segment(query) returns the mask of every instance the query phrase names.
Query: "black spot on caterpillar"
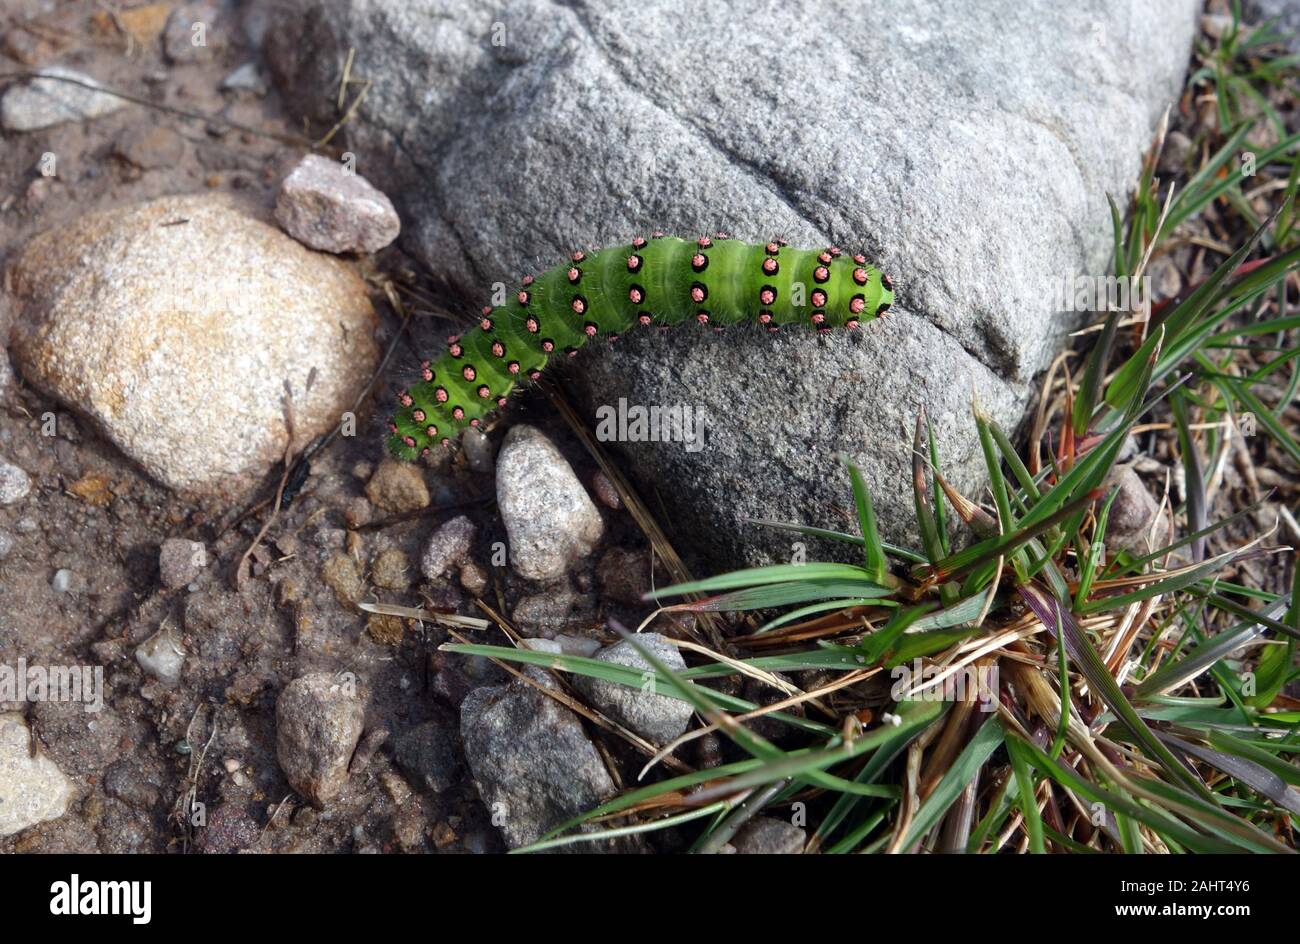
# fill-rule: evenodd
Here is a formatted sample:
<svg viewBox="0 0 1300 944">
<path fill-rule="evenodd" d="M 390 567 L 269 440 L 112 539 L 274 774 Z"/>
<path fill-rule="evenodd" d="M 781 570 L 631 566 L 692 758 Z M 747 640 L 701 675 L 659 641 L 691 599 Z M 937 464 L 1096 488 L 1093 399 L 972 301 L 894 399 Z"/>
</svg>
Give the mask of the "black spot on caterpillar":
<svg viewBox="0 0 1300 944">
<path fill-rule="evenodd" d="M 849 256 L 833 246 L 820 251 L 790 248 L 781 240 L 756 245 L 722 236 L 691 241 L 658 235 L 588 253 L 575 251 L 568 262 L 523 281 L 516 294 L 500 306 L 483 308 L 478 329 L 451 338 L 441 358 L 421 364 L 421 381 L 398 394 L 401 409 L 390 419 L 388 446 L 396 456 L 411 461 L 438 444 L 452 445 L 464 428 L 479 425 L 485 415 L 502 406 L 520 383 L 538 379 L 552 358 L 574 354 L 590 337 L 612 339 L 634 326 L 672 326 L 688 322 L 725 327 L 753 319 L 772 332 L 786 325 L 808 325 L 823 334 L 836 327 L 854 328 L 887 312 L 893 300 L 893 282 L 859 254 Z"/>
</svg>

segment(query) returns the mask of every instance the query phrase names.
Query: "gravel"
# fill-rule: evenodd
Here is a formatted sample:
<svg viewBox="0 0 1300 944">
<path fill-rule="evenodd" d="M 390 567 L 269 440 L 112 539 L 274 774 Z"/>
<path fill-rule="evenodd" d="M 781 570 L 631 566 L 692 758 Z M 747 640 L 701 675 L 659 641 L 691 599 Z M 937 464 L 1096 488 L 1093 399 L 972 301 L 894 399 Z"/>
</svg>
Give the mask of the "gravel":
<svg viewBox="0 0 1300 944">
<path fill-rule="evenodd" d="M 201 542 L 180 538 L 169 538 L 161 544 L 159 556 L 160 579 L 164 586 L 170 589 L 178 589 L 186 586 L 198 578 L 206 567 L 208 562 L 206 546 Z"/>
<path fill-rule="evenodd" d="M 277 755 L 281 767 L 293 788 L 317 809 L 321 809 L 342 791 L 347 779 L 348 766 L 364 727 L 365 710 L 356 692 L 356 680 L 345 675 L 318 673 L 296 678 L 284 688 L 276 702 L 276 733 Z"/>
<path fill-rule="evenodd" d="M 498 506 L 508 532 L 511 564 L 520 575 L 534 580 L 545 581 L 562 576 L 580 559 L 590 554 L 602 537 L 604 528 L 600 514 L 562 454 L 540 430 L 526 425 L 516 425 L 507 435 L 497 461 L 496 487 Z"/>
<path fill-rule="evenodd" d="M 100 86 L 92 77 L 76 70 L 60 66 L 50 66 L 39 70 L 43 77 L 10 87 L 0 100 L 0 126 L 10 132 L 32 132 L 66 123 L 93 119 L 116 112 L 127 104 L 125 100 L 96 89 Z M 60 79 L 71 79 L 80 84 Z"/>
<path fill-rule="evenodd" d="M 34 754 L 29 729 L 20 714 L 0 712 L 0 837 L 10 836 L 36 824 L 62 817 L 76 794 L 76 788 L 53 761 L 38 748 Z"/>
<path fill-rule="evenodd" d="M 286 233 L 311 248 L 334 253 L 355 252 L 374 253 L 393 242 L 400 232 L 400 220 L 390 200 L 363 177 L 348 169 L 346 165 L 320 155 L 310 154 L 303 157 L 283 181 L 276 202 L 275 217 Z"/>
<path fill-rule="evenodd" d="M 686 729 L 694 710 L 690 703 L 659 692 L 667 682 L 658 682 L 653 676 L 653 668 L 638 647 L 646 649 L 658 660 L 674 670 L 684 670 L 685 663 L 677 649 L 664 637 L 654 632 L 636 635 L 635 640 L 623 640 L 598 652 L 594 657 L 600 661 L 633 668 L 645 673 L 638 685 L 631 686 L 586 676 L 575 677 L 574 684 L 597 709 L 659 746 L 665 744 L 682 734 Z"/>
<path fill-rule="evenodd" d="M 439 578 L 466 561 L 472 548 L 477 531 L 476 525 L 466 516 L 461 515 L 450 519 L 438 526 L 430 536 L 421 556 L 420 565 L 421 573 L 431 581 Z"/>
</svg>

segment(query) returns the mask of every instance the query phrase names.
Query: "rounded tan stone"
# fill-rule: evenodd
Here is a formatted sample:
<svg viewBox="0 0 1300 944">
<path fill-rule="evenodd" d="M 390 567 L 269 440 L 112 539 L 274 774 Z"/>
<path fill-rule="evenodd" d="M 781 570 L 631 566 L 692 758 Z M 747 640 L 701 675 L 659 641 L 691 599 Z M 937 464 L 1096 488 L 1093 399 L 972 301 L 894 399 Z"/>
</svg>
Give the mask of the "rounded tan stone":
<svg viewBox="0 0 1300 944">
<path fill-rule="evenodd" d="M 378 361 L 374 312 L 361 279 L 343 261 L 307 249 L 222 195 L 177 196 L 89 215 L 32 239 L 7 278 L 18 309 L 11 350 L 24 378 L 89 417 L 110 440 L 160 482 L 185 493 L 238 496 L 255 486 L 284 453 L 287 431 L 284 406 L 286 383 L 293 395 L 296 449 L 333 427 L 352 406 Z"/>
<path fill-rule="evenodd" d="M 33 752 L 29 728 L 20 714 L 9 712 L 0 714 L 0 838 L 12 835 L 36 824 L 61 817 L 76 795 L 76 788 L 51 759 L 39 750 Z"/>
</svg>

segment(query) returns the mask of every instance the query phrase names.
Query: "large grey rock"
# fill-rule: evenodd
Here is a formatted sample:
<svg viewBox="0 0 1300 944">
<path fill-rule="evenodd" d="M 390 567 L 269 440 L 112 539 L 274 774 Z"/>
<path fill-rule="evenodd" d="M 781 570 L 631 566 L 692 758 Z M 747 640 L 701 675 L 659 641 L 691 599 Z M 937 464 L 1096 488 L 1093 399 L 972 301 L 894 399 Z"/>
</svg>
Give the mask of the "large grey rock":
<svg viewBox="0 0 1300 944">
<path fill-rule="evenodd" d="M 76 793 L 75 787 L 49 757 L 39 750 L 33 753 L 29 729 L 20 714 L 0 712 L 0 837 L 6 837 L 38 823 L 58 818 L 64 814 Z"/>
<path fill-rule="evenodd" d="M 220 195 L 172 197 L 88 215 L 31 239 L 10 274 L 9 283 L 18 306 L 11 351 L 24 379 L 87 415 L 120 449 L 162 483 L 186 492 L 237 494 L 259 484 L 266 469 L 283 458 L 286 442 L 285 387 L 293 389 L 295 448 L 336 426 L 354 403 L 377 362 L 376 319 L 363 282 L 341 260 L 310 251 Z"/>
<path fill-rule="evenodd" d="M 627 465 L 682 525 L 675 536 L 734 558 L 787 557 L 785 537 L 743 525 L 753 515 L 845 527 L 849 489 L 832 456 L 844 449 L 861 461 L 887 536 L 909 532 L 908 426 L 923 405 L 935 421 L 948 473 L 968 491 L 983 477 L 970 410 L 972 393 L 1001 424 L 1015 426 L 1041 369 L 1074 321 L 1056 314 L 1052 286 L 1077 275 L 1106 273 L 1110 246 L 1107 191 L 1123 202 L 1157 120 L 1183 79 L 1200 0 L 1108 0 L 1073 6 L 1042 0 L 957 4 L 932 0 L 766 4 L 743 16 L 730 5 L 671 0 L 585 2 L 430 0 L 298 0 L 286 10 L 302 28 L 268 35 L 273 65 L 288 95 L 333 87 L 349 48 L 373 87 L 347 133 L 366 161 L 391 161 L 392 173 L 366 172 L 404 200 L 408 247 L 474 300 L 574 248 L 622 241 L 654 229 L 688 235 L 720 229 L 751 240 L 779 234 L 797 244 L 860 247 L 896 279 L 900 297 L 890 317 L 855 336 L 771 338 L 746 329 L 720 336 L 685 328 L 665 337 L 636 335 L 588 360 L 586 403 L 698 404 L 712 420 L 702 452 L 659 443 L 627 444 Z M 326 121 L 315 94 L 301 104 Z"/>
<path fill-rule="evenodd" d="M 477 688 L 461 703 L 461 732 L 466 757 L 481 797 L 508 844 L 514 848 L 536 841 L 546 831 L 612 797 L 618 790 L 575 713 L 519 678 L 505 685 Z M 529 668 L 528 675 L 543 686 L 554 687 L 555 681 L 543 671 Z M 593 852 L 593 847 L 585 844 L 567 849 Z"/>
<path fill-rule="evenodd" d="M 461 776 L 462 770 L 455 729 L 438 720 L 430 720 L 414 727 L 402 734 L 395 743 L 394 754 L 396 761 L 416 785 L 439 794 L 453 787 Z"/>
</svg>

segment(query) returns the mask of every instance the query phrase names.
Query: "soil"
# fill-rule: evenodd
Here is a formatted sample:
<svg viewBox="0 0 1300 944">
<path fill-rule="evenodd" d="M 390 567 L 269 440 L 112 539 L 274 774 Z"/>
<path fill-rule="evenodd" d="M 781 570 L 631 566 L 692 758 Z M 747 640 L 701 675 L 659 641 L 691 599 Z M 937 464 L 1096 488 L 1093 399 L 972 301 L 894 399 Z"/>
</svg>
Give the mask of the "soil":
<svg viewBox="0 0 1300 944">
<path fill-rule="evenodd" d="M 259 502 L 247 508 L 184 501 L 153 481 L 64 408 L 16 378 L 0 399 L 0 454 L 30 473 L 34 486 L 27 499 L 0 509 L 0 529 L 16 540 L 0 567 L 0 661 L 104 667 L 104 707 L 92 714 L 82 704 L 45 702 L 0 705 L 24 713 L 38 742 L 80 791 L 66 815 L 0 840 L 0 852 L 362 851 L 489 852 L 502 846 L 467 774 L 439 793 L 397 765 L 392 745 L 404 733 L 429 720 L 458 730 L 457 704 L 472 686 L 509 678 L 492 664 L 437 653 L 447 631 L 412 620 L 370 618 L 354 606 L 355 598 L 483 616 L 456 580 L 423 581 L 417 565 L 427 535 L 446 518 L 466 512 L 480 524 L 474 558 L 491 578 L 481 596 L 504 614 L 522 597 L 563 589 L 532 586 L 491 563 L 491 544 L 506 538 L 492 507 L 493 474 L 471 471 L 464 455 L 439 457 L 426 471 L 433 505 L 414 517 L 387 523 L 364 491 L 382 451 L 380 434 L 336 439 L 314 456 L 303 488 L 273 523 L 253 558 L 252 574 L 236 588 L 236 567 L 264 522 L 280 469 L 269 476 Z M 0 268 L 9 263 L 32 235 L 82 214 L 173 193 L 227 191 L 269 210 L 280 178 L 306 150 L 275 137 L 298 135 L 276 92 L 221 91 L 222 79 L 258 54 L 237 28 L 202 62 L 169 63 L 157 37 L 128 38 L 105 3 L 10 1 L 0 19 L 0 73 L 13 74 L 58 62 L 159 105 L 211 117 L 194 121 L 136 103 L 96 120 L 0 137 Z M 357 756 L 343 794 L 318 813 L 294 794 L 275 759 L 275 699 L 285 683 L 312 671 L 355 673 L 365 694 L 368 762 Z M 386 347 L 397 335 L 397 374 L 417 363 L 420 340 L 448 326 L 418 310 L 407 333 L 379 288 L 388 277 L 409 281 L 415 266 L 395 248 L 357 263 L 375 287 Z M 179 635 L 188 654 L 180 683 L 172 687 L 141 671 L 134 650 L 164 627 Z M 175 536 L 205 542 L 209 564 L 191 584 L 168 590 L 160 581 L 159 546 Z M 599 551 L 570 580 L 582 600 L 563 632 L 598 635 L 608 609 L 594 594 Z M 588 483 L 595 467 L 549 411 L 525 400 L 512 416 L 546 428 Z M 645 545 L 625 512 L 606 512 L 610 545 L 636 549 Z M 7 337 L 16 312 L 0 310 L 0 339 Z M 42 176 L 39 161 L 55 154 L 57 176 Z M 49 413 L 57 415 L 57 437 L 41 435 Z M 375 397 L 389 403 L 394 385 L 381 380 Z M 367 403 L 368 423 L 380 430 L 379 409 Z M 506 642 L 494 628 L 473 641 Z M 613 609 L 632 625 L 644 614 Z"/>
<path fill-rule="evenodd" d="M 605 509 L 607 544 L 558 585 L 536 586 L 493 564 L 492 545 L 507 539 L 493 505 L 493 475 L 462 453 L 439 455 L 424 469 L 433 504 L 413 517 L 390 516 L 366 498 L 366 485 L 382 455 L 382 406 L 413 372 L 421 351 L 453 326 L 444 313 L 469 310 L 436 295 L 414 262 L 394 247 L 354 263 L 370 282 L 383 323 L 380 343 L 395 348 L 395 365 L 362 412 L 371 432 L 332 441 L 311 457 L 310 475 L 258 544 L 247 580 L 235 573 L 266 520 L 280 470 L 272 471 L 257 501 L 243 507 L 183 500 L 153 481 L 60 404 L 16 379 L 0 396 L 0 454 L 32 476 L 32 494 L 0 511 L 0 537 L 11 535 L 15 545 L 0 562 L 0 661 L 103 667 L 104 710 L 57 702 L 0 704 L 25 715 L 37 742 L 79 790 L 66 815 L 0 840 L 0 851 L 81 852 L 492 852 L 503 843 L 463 766 L 449 785 L 401 768 L 394 747 L 403 735 L 430 721 L 458 732 L 458 705 L 471 688 L 510 677 L 491 663 L 438 652 L 449 631 L 434 624 L 366 615 L 356 601 L 397 604 L 482 617 L 484 612 L 457 578 L 424 580 L 417 567 L 424 542 L 441 521 L 466 513 L 479 525 L 473 559 L 489 580 L 478 596 L 497 613 L 512 615 L 523 600 L 547 625 L 530 634 L 576 633 L 608 641 L 607 617 L 634 627 L 645 614 L 625 577 L 648 550 L 628 512 Z M 168 194 L 222 191 L 269 211 L 280 179 L 308 148 L 277 91 L 221 91 L 224 77 L 260 54 L 240 29 L 229 29 L 208 59 L 169 62 L 147 16 L 125 21 L 105 3 L 8 0 L 0 17 L 0 79 L 57 62 L 171 111 L 134 104 L 103 118 L 22 134 L 0 134 L 0 270 L 6 267 L 32 235 L 84 214 Z M 295 795 L 276 759 L 275 701 L 285 684 L 305 673 L 353 672 L 366 699 L 366 733 L 343 792 L 319 812 Z M 504 421 L 538 424 L 559 445 L 583 482 L 593 483 L 594 464 L 544 400 L 522 398 Z M 172 687 L 142 671 L 135 649 L 164 628 L 178 635 L 188 654 L 180 682 Z M 171 590 L 160 580 L 159 545 L 174 537 L 204 542 L 209 563 L 191 583 Z M 1139 470 L 1157 496 L 1176 460 L 1166 443 L 1142 442 Z M 1272 481 L 1228 467 L 1224 475 L 1235 509 L 1254 484 L 1292 489 L 1290 474 Z M 1281 590 L 1281 569 L 1245 574 L 1255 585 Z M 546 613 L 545 599 L 571 593 L 577 602 L 558 616 Z M 0 291 L 0 356 L 14 318 Z M 613 764 L 624 747 L 589 725 Z M 411 325 L 405 330 L 385 288 L 410 305 Z M 495 628 L 473 634 L 473 641 L 502 644 L 506 637 Z M 1259 469 L 1293 467 L 1261 452 Z M 42 159 L 53 154 L 58 175 L 42 176 Z M 1183 285 L 1198 262 L 1178 259 Z M 1192 107 L 1184 107 L 1174 123 L 1190 127 Z M 41 434 L 53 413 L 58 435 Z M 505 422 L 488 433 L 499 446 Z"/>
</svg>

